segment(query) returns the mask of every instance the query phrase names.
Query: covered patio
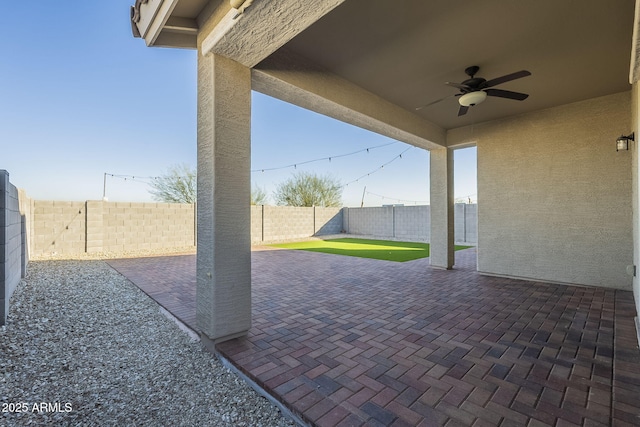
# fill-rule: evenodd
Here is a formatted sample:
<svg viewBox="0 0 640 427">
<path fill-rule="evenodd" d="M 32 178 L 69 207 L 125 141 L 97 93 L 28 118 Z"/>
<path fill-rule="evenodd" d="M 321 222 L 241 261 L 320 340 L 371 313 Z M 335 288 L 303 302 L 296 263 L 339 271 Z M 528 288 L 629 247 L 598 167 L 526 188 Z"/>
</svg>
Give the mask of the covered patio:
<svg viewBox="0 0 640 427">
<path fill-rule="evenodd" d="M 508 0 L 491 0 L 481 4 L 462 1 L 283 0 L 279 1 L 141 0 L 131 6 L 132 32 L 149 46 L 197 49 L 198 69 L 198 195 L 197 320 L 203 339 L 216 343 L 246 335 L 251 327 L 250 187 L 251 183 L 251 90 L 256 91 L 424 149 L 429 150 L 430 221 L 431 266 L 447 270 L 454 266 L 454 150 L 477 146 L 478 240 L 477 270 L 488 275 L 635 291 L 636 309 L 640 304 L 636 266 L 640 264 L 638 173 L 639 151 L 633 134 L 638 134 L 638 33 L 640 8 L 631 0 L 620 0 L 613 5 L 594 0 L 575 3 L 546 0 L 515 5 Z M 616 138 L 626 137 L 625 149 L 616 152 Z"/>
<path fill-rule="evenodd" d="M 640 220 L 638 128 L 640 63 L 640 3 L 632 0 L 565 2 L 550 0 L 514 4 L 507 0 L 469 1 L 280 0 L 140 0 L 131 9 L 133 33 L 150 46 L 198 49 L 198 249 L 196 265 L 196 326 L 205 344 L 223 353 L 316 424 L 487 424 L 608 425 L 638 424 L 638 336 L 633 317 L 640 304 Z M 357 260 L 333 260 L 314 253 L 251 252 L 250 215 L 251 90 L 262 93 L 430 151 L 430 258 L 398 267 Z M 454 259 L 454 149 L 477 146 L 478 166 L 478 248 L 472 260 Z"/>
<path fill-rule="evenodd" d="M 560 285 L 483 276 L 475 272 L 476 249 L 456 252 L 456 269 L 449 271 L 431 268 L 428 259 L 399 263 L 290 250 L 256 250 L 252 251 L 253 325 L 247 337 L 216 344 L 218 352 L 302 419 L 319 426 L 403 425 L 604 426 L 637 425 L 640 421 L 640 408 L 636 397 L 640 391 L 640 363 L 633 321 L 635 310 L 631 291 Z M 195 255 L 161 257 L 114 260 L 107 261 L 175 315 L 195 327 Z"/>
</svg>

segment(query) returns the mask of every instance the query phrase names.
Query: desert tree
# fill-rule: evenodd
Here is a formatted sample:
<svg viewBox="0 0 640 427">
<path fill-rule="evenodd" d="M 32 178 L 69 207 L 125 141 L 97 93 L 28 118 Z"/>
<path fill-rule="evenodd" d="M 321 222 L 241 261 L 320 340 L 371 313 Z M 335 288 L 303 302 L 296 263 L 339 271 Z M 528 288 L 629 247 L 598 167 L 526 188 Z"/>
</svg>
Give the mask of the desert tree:
<svg viewBox="0 0 640 427">
<path fill-rule="evenodd" d="M 186 164 L 172 165 L 167 169 L 166 173 L 161 176 L 155 178 L 150 182 L 151 189 L 149 190 L 155 200 L 170 203 L 187 203 L 191 204 L 197 202 L 197 177 L 196 170 Z"/>
<path fill-rule="evenodd" d="M 266 192 L 261 188 L 257 186 L 254 186 L 251 191 L 251 202 L 250 200 L 251 205 L 263 205 L 267 204 L 268 198 Z"/>
<path fill-rule="evenodd" d="M 342 205 L 342 192 L 343 188 L 338 180 L 329 176 L 320 176 L 306 172 L 300 172 L 278 185 L 274 194 L 275 201 L 279 205 L 283 205 L 305 207 L 317 206 L 324 207 L 338 207 Z"/>
</svg>

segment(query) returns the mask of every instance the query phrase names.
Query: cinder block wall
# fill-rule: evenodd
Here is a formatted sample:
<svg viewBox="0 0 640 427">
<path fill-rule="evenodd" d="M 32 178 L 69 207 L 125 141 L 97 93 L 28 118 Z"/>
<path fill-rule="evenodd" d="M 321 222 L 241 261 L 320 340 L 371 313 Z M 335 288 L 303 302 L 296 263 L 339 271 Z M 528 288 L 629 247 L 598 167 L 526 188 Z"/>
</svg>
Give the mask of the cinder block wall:
<svg viewBox="0 0 640 427">
<path fill-rule="evenodd" d="M 315 215 L 315 235 L 327 235 L 338 234 L 343 231 L 343 222 L 342 215 L 343 209 L 336 207 L 328 207 L 324 208 L 320 207 L 316 207 L 314 211 Z"/>
<path fill-rule="evenodd" d="M 0 325 L 4 324 L 9 310 L 9 304 L 11 296 L 24 274 L 28 260 L 25 241 L 27 218 L 21 213 L 18 190 L 9 180 L 9 172 L 0 169 Z"/>
<path fill-rule="evenodd" d="M 287 207 L 287 209 L 277 206 L 264 206 L 264 241 L 275 241 L 308 237 L 314 234 L 314 228 L 313 207 Z"/>
<path fill-rule="evenodd" d="M 109 202 L 98 201 L 76 202 L 52 201 L 29 201 L 31 214 L 26 237 L 30 251 L 34 256 L 69 255 L 84 253 L 117 252 L 179 248 L 196 245 L 194 205 L 186 204 Z M 340 234 L 344 231 L 354 234 L 369 235 L 419 241 L 429 241 L 429 206 L 354 208 L 292 207 L 283 206 L 251 206 L 251 243 L 256 244 L 301 239 L 313 236 Z M 476 232 L 475 205 L 466 205 L 468 216 L 461 222 L 457 218 L 456 241 L 474 242 Z M 456 212 L 464 212 L 458 206 Z"/>
<path fill-rule="evenodd" d="M 32 244 L 31 253 L 35 256 L 46 254 L 72 254 L 85 252 L 86 225 L 85 216 L 85 202 L 45 201 L 34 200 L 33 205 L 33 223 L 31 240 Z"/>
<path fill-rule="evenodd" d="M 46 201 L 33 201 L 32 255 L 69 254 L 130 251 L 195 246 L 195 218 L 194 205 L 186 204 L 106 202 L 100 201 L 74 202 Z"/>
<path fill-rule="evenodd" d="M 26 276 L 26 271 L 31 255 L 31 240 L 33 233 L 33 221 L 34 201 L 28 197 L 26 192 L 22 189 L 18 189 L 19 209 L 21 214 L 22 228 L 22 277 Z"/>
<path fill-rule="evenodd" d="M 264 206 L 260 205 L 251 205 L 251 240 L 252 244 L 258 244 L 264 240 L 263 231 L 263 219 Z"/>
<path fill-rule="evenodd" d="M 355 208 L 343 208 L 344 230 L 350 234 L 374 236 L 385 238 L 392 238 L 426 242 L 430 242 L 430 206 L 398 206 Z M 477 204 L 456 204 L 454 213 L 455 229 L 455 242 L 477 243 Z"/>
<path fill-rule="evenodd" d="M 338 234 L 342 232 L 342 208 L 336 207 L 301 207 L 279 206 L 251 206 L 251 236 L 253 244 L 275 242 L 305 238 L 316 235 L 327 235 Z"/>
<path fill-rule="evenodd" d="M 194 213 L 194 205 L 188 204 L 166 203 L 128 203 L 116 202 L 103 204 L 103 237 L 102 241 L 103 251 L 112 252 L 147 250 L 176 247 L 195 246 Z"/>
<path fill-rule="evenodd" d="M 455 230 L 455 240 L 462 242 L 470 242 L 474 243 L 477 242 L 478 235 L 477 230 L 477 204 L 465 204 L 461 203 L 459 204 L 455 204 L 454 218 Z"/>
<path fill-rule="evenodd" d="M 430 241 L 430 206 L 397 206 L 393 208 L 395 237 L 402 239 L 415 239 L 423 241 Z"/>
<path fill-rule="evenodd" d="M 344 230 L 351 234 L 390 237 L 394 236 L 393 221 L 393 207 L 370 207 L 366 208 L 344 208 L 349 211 L 345 218 Z"/>
<path fill-rule="evenodd" d="M 196 245 L 195 206 L 188 204 L 109 202 L 97 201 L 77 202 L 45 201 L 30 201 L 32 216 L 29 243 L 33 256 L 68 255 L 84 253 L 115 252 L 179 248 Z M 281 206 L 251 206 L 251 237 L 254 244 L 298 239 L 318 235 L 339 234 L 342 230 L 342 208 L 305 208 Z"/>
</svg>

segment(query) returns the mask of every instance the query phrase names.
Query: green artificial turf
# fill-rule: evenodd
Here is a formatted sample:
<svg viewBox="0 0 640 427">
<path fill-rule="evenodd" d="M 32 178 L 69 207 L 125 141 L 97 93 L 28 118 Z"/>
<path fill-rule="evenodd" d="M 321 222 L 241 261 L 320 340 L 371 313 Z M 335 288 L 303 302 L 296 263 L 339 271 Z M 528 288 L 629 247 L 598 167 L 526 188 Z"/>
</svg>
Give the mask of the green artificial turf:
<svg viewBox="0 0 640 427">
<path fill-rule="evenodd" d="M 407 242 L 345 238 L 340 239 L 318 240 L 270 245 L 279 248 L 302 250 L 375 259 L 402 262 L 424 258 L 429 256 L 429 244 L 425 243 Z M 455 250 L 465 249 L 471 246 L 455 246 Z"/>
</svg>

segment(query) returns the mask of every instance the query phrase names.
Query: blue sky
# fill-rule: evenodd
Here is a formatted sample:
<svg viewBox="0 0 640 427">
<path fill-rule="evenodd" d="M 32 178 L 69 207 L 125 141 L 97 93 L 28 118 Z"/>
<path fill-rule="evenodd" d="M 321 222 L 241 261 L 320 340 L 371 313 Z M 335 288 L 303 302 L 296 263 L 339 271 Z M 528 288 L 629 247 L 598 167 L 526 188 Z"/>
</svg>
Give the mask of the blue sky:
<svg viewBox="0 0 640 427">
<path fill-rule="evenodd" d="M 1 2 L 0 7 L 0 168 L 8 170 L 12 182 L 37 200 L 96 200 L 102 197 L 105 173 L 138 177 L 125 179 L 108 176 L 106 192 L 110 201 L 152 201 L 144 177 L 159 176 L 176 163 L 196 164 L 196 52 L 189 50 L 147 48 L 142 40 L 132 38 L 128 16 L 132 0 L 87 1 L 71 0 L 60 2 L 37 0 L 33 2 Z M 348 206 L 359 206 L 364 192 L 364 206 L 377 206 L 390 203 L 425 204 L 429 199 L 429 156 L 428 152 L 302 109 L 255 92 L 252 99 L 252 171 L 252 182 L 270 195 L 278 184 L 299 170 L 332 176 L 344 184 L 343 203 Z M 456 151 L 456 198 L 475 197 L 475 149 Z M 381 145 L 385 146 L 349 156 L 271 171 L 262 170 L 345 154 Z"/>
</svg>

